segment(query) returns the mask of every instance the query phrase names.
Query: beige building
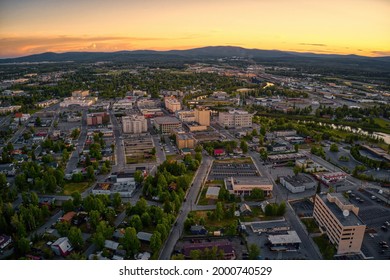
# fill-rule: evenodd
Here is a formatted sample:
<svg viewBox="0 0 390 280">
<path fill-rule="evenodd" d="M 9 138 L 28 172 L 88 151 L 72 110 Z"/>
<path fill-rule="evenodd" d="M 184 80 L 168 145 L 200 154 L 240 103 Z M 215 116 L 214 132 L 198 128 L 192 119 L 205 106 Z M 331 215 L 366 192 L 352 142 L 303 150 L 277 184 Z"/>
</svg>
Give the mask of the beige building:
<svg viewBox="0 0 390 280">
<path fill-rule="evenodd" d="M 228 112 L 220 112 L 219 115 L 219 124 L 224 127 L 233 128 L 252 127 L 252 120 L 253 114 L 251 114 L 246 111 L 241 110 L 237 110 L 233 109 L 235 110 L 231 110 Z"/>
<path fill-rule="evenodd" d="M 72 93 L 72 97 L 76 97 L 80 98 L 89 96 L 89 90 L 80 90 L 76 91 L 73 91 Z"/>
<path fill-rule="evenodd" d="M 172 112 L 180 111 L 181 109 L 181 104 L 175 97 L 171 96 L 169 97 L 165 97 L 164 100 L 166 109 Z"/>
<path fill-rule="evenodd" d="M 325 195 L 316 195 L 315 200 L 313 216 L 317 223 L 319 224 L 321 231 L 326 232 L 330 240 L 337 248 L 337 254 L 359 253 L 361 249 L 362 244 L 366 227 L 358 216 L 359 208 L 350 203 L 341 193 L 329 193 Z"/>
<path fill-rule="evenodd" d="M 21 109 L 21 106 L 19 105 L 15 106 L 1 107 L 0 108 L 0 114 L 1 114 L 11 113 L 17 111 Z"/>
<path fill-rule="evenodd" d="M 171 134 L 173 133 L 175 129 L 179 129 L 182 128 L 182 123 L 177 118 L 173 117 L 167 117 L 163 116 L 165 117 L 156 117 L 154 120 L 154 125 L 158 132 L 162 134 Z"/>
<path fill-rule="evenodd" d="M 260 189 L 264 192 L 265 196 L 269 196 L 271 193 L 273 189 L 273 184 L 265 177 L 239 177 L 237 178 L 232 177 L 224 179 L 225 185 L 227 189 L 229 192 L 238 196 L 241 195 L 249 196 L 254 189 Z"/>
<path fill-rule="evenodd" d="M 194 112 L 195 112 L 195 122 L 196 122 L 203 126 L 210 126 L 210 118 L 211 112 L 212 111 L 201 108 L 196 108 Z"/>
<path fill-rule="evenodd" d="M 195 148 L 196 142 L 196 140 L 192 135 L 181 130 L 176 130 L 174 131 L 176 138 L 176 144 L 179 149 L 187 148 L 191 149 Z"/>
<path fill-rule="evenodd" d="M 122 125 L 123 131 L 124 133 L 128 133 L 137 134 L 147 132 L 147 121 L 144 116 L 140 115 L 133 115 L 129 116 L 126 116 L 122 117 Z"/>
<path fill-rule="evenodd" d="M 178 111 L 177 113 L 176 111 L 176 116 L 183 122 L 195 122 L 195 111 Z"/>
<path fill-rule="evenodd" d="M 35 103 L 36 107 L 43 108 L 45 108 L 55 104 L 59 102 L 59 100 L 57 99 L 52 99 L 48 100 L 36 103 L 36 105 Z"/>
</svg>

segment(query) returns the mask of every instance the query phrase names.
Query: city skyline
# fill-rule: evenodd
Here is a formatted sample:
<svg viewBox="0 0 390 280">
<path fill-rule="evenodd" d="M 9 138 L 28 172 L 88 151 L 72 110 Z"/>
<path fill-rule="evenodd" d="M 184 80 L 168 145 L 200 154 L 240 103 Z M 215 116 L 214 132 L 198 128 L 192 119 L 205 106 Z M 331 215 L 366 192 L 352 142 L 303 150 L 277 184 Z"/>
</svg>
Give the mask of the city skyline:
<svg viewBox="0 0 390 280">
<path fill-rule="evenodd" d="M 274 1 L 263 0 L 259 1 L 247 0 L 239 1 L 179 1 L 175 0 L 165 1 L 114 1 L 86 0 L 78 1 L 38 0 L 33 2 L 22 0 L 11 1 L 7 0 L 0 3 L 0 58 L 23 56 L 45 52 L 92 51 L 110 52 L 114 51 L 147 49 L 156 50 L 187 49 L 206 46 L 229 45 L 261 49 L 275 49 L 286 51 L 340 54 L 354 54 L 366 56 L 390 56 L 390 17 L 390 2 L 383 0 L 368 1 L 364 0 L 329 1 L 323 2 L 303 0 L 291 1 L 282 0 Z"/>
</svg>

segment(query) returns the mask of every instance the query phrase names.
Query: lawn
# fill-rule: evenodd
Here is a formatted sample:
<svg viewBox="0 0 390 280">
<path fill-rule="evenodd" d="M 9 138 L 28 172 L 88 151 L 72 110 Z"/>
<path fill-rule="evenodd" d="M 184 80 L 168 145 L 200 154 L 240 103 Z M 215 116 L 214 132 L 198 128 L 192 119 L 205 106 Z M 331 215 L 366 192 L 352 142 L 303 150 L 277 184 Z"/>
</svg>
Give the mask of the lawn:
<svg viewBox="0 0 390 280">
<path fill-rule="evenodd" d="M 214 162 L 223 163 L 246 163 L 250 164 L 253 163 L 251 158 L 247 157 L 243 158 L 235 158 L 229 159 L 217 160 Z"/>
<path fill-rule="evenodd" d="M 303 218 L 305 219 L 301 219 L 302 223 L 306 226 L 308 232 L 311 233 L 318 233 L 320 232 L 319 228 L 315 222 L 313 218 Z"/>
<path fill-rule="evenodd" d="M 147 163 L 148 163 L 157 161 L 156 160 L 156 156 L 154 156 L 150 158 L 138 157 L 126 157 L 126 163 L 129 164 Z"/>
<path fill-rule="evenodd" d="M 81 193 L 85 191 L 90 185 L 88 182 L 80 182 L 78 183 L 67 183 L 64 185 L 63 192 L 64 195 L 71 195 L 72 193 L 77 191 L 77 192 Z"/>
<path fill-rule="evenodd" d="M 322 236 L 314 237 L 313 236 L 313 240 L 317 245 L 324 259 L 329 260 L 333 259 L 333 258 L 336 253 L 336 249 L 332 243 L 331 243 L 326 235 L 320 235 Z"/>
<path fill-rule="evenodd" d="M 384 119 L 380 118 L 374 118 L 375 123 L 381 127 L 382 128 L 388 129 L 390 126 L 390 122 Z"/>
</svg>

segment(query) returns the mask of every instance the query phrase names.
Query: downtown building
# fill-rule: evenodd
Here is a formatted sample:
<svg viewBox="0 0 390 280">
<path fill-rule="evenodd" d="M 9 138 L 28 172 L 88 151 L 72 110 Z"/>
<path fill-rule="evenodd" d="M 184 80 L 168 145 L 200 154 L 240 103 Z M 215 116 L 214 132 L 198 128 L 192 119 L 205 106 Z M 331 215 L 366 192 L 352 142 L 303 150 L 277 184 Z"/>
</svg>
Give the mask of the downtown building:
<svg viewBox="0 0 390 280">
<path fill-rule="evenodd" d="M 147 121 L 144 116 L 140 115 L 132 115 L 130 116 L 123 116 L 122 119 L 122 125 L 123 131 L 124 133 L 137 134 L 147 132 Z"/>
<path fill-rule="evenodd" d="M 360 252 L 365 232 L 366 226 L 358 216 L 359 208 L 352 204 L 340 193 L 329 193 L 322 195 L 316 195 L 315 199 L 313 217 L 319 226 L 321 231 L 326 233 L 330 241 L 337 247 L 337 254 L 345 254 L 358 253 Z"/>
<path fill-rule="evenodd" d="M 246 111 L 233 109 L 234 110 L 230 110 L 227 112 L 220 112 L 218 121 L 221 126 L 229 128 L 239 128 L 252 127 L 252 120 L 253 114 L 250 113 Z"/>
<path fill-rule="evenodd" d="M 171 96 L 169 97 L 165 97 L 164 100 L 165 105 L 166 109 L 173 113 L 174 113 L 181 110 L 181 105 L 180 101 L 175 98 L 176 97 Z"/>
</svg>

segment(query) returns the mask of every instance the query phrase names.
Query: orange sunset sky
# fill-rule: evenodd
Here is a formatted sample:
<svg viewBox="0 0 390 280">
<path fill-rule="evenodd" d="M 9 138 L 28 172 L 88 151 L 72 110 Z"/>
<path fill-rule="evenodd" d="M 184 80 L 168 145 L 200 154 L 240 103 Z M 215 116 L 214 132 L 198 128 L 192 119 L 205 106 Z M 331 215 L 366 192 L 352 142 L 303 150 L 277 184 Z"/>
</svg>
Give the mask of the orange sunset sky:
<svg viewBox="0 0 390 280">
<path fill-rule="evenodd" d="M 372 56 L 381 56 L 390 55 L 390 0 L 330 0 L 324 1 L 308 0 L 130 0 L 0 0 L 0 57 L 15 57 L 50 51 L 56 52 L 77 51 L 111 51 L 149 49 L 158 50 L 183 49 L 215 45 L 229 45 L 253 48 L 322 53 L 353 54 Z"/>
</svg>

